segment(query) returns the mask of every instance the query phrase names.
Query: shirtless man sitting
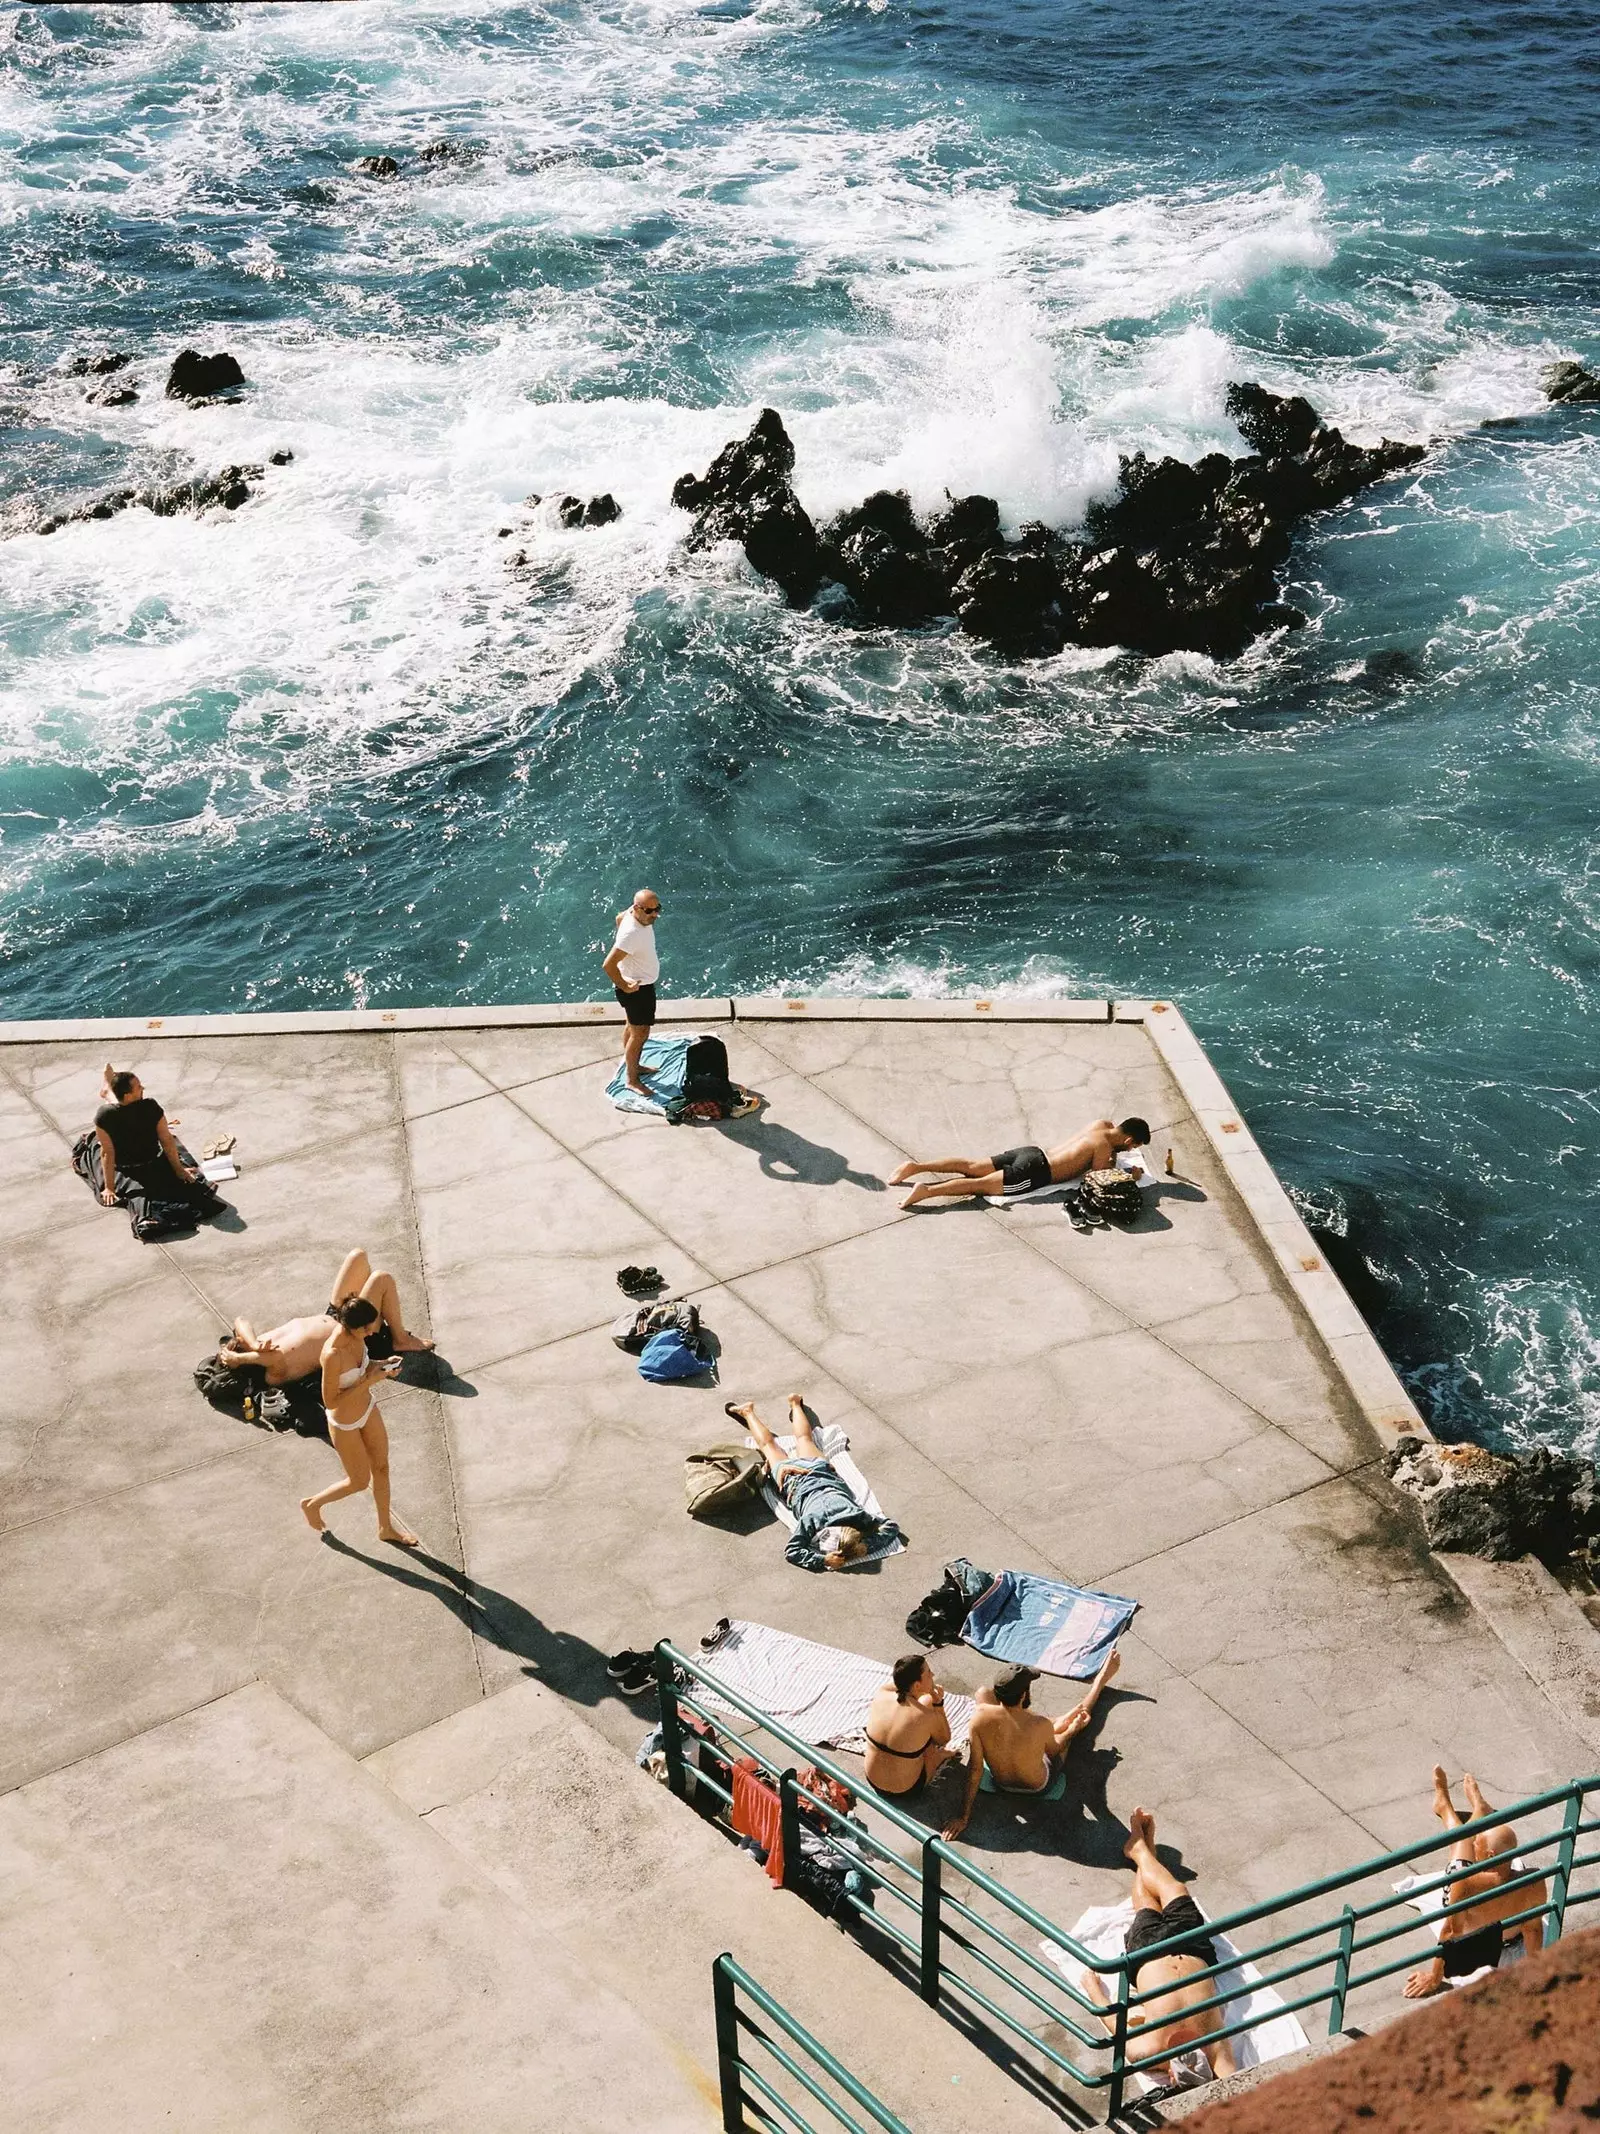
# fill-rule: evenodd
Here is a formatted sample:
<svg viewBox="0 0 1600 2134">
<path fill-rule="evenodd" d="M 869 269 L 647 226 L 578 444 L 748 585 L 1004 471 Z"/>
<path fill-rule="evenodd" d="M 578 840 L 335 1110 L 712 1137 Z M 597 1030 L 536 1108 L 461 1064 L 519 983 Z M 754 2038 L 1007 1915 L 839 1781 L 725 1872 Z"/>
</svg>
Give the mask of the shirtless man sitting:
<svg viewBox="0 0 1600 2134">
<path fill-rule="evenodd" d="M 1039 1671 L 1024 1667 L 1013 1668 L 990 1688 L 979 1688 L 969 1737 L 967 1789 L 962 1811 L 942 1832 L 948 1841 L 962 1834 L 974 1809 L 986 1763 L 998 1791 L 1019 1794 L 1045 1794 L 1064 1765 L 1072 1740 L 1088 1726 L 1096 1703 L 1120 1667 L 1120 1654 L 1113 1648 L 1080 1703 L 1055 1720 L 1030 1709 L 1031 1687 Z"/>
<path fill-rule="evenodd" d="M 1130 1117 L 1118 1123 L 1106 1118 L 1095 1120 L 1067 1142 L 1048 1151 L 1027 1144 L 984 1159 L 953 1157 L 903 1163 L 891 1176 L 890 1185 L 906 1184 L 920 1173 L 949 1174 L 915 1185 L 900 1205 L 908 1209 L 934 1199 L 975 1196 L 1014 1197 L 1068 1181 L 1088 1171 L 1109 1168 L 1117 1154 L 1150 1144 L 1150 1128 L 1143 1118 Z"/>
<path fill-rule="evenodd" d="M 1183 1949 L 1140 1958 L 1129 1969 L 1129 1993 L 1171 1988 L 1129 2011 L 1128 2059 L 1147 2063 L 1139 2071 L 1159 2081 L 1171 2079 L 1170 2059 L 1199 2046 L 1218 2078 L 1238 2071 L 1231 2038 L 1207 2042 L 1225 2024 L 1225 2007 L 1189 2012 L 1216 1995 L 1215 1979 L 1195 1977 L 1219 1959 L 1196 1901 L 1155 1856 L 1155 1820 L 1148 1810 L 1136 1806 L 1130 1818 L 1130 1835 L 1123 1850 L 1134 1870 L 1134 1916 L 1124 1936 L 1128 1956 L 1183 1935 Z M 1089 1997 L 1109 2009 L 1113 2000 L 1099 1974 L 1089 1972 L 1084 1980 Z M 1113 2018 L 1101 2018 L 1114 2035 Z"/>
<path fill-rule="evenodd" d="M 911 1654 L 895 1661 L 891 1680 L 879 1689 L 870 1704 L 866 1721 L 865 1773 L 869 1782 L 878 1793 L 904 1799 L 916 1795 L 950 1758 L 959 1754 L 949 1748 L 950 1726 L 944 1711 L 944 1692 L 922 1654 Z"/>
<path fill-rule="evenodd" d="M 1503 1825 L 1458 1841 L 1452 1852 L 1451 1879 L 1444 1891 L 1445 1914 L 1437 1954 L 1406 1977 L 1405 1998 L 1429 1997 L 1486 1967 L 1500 1965 L 1506 1942 L 1504 1920 L 1545 1902 L 1546 1890 L 1543 1880 L 1509 1890 L 1504 1886 L 1515 1878 L 1516 1831 Z M 1451 1829 L 1493 1813 L 1472 1774 L 1465 1774 L 1462 1781 L 1469 1812 L 1466 1816 L 1455 1808 L 1444 1767 L 1434 1766 L 1434 1813 Z M 1517 1927 L 1526 1957 L 1536 1955 L 1542 1946 L 1543 1918 L 1537 1915 Z"/>
<path fill-rule="evenodd" d="M 334 1320 L 327 1312 L 295 1318 L 259 1335 L 246 1318 L 235 1320 L 231 1337 L 218 1351 L 219 1361 L 232 1368 L 257 1366 L 264 1370 L 267 1386 L 284 1386 L 318 1371 L 323 1347 L 337 1328 Z M 385 1270 L 373 1271 L 364 1248 L 355 1248 L 346 1256 L 335 1279 L 329 1304 L 338 1304 L 355 1295 L 372 1302 L 390 1336 L 394 1354 L 429 1351 L 434 1345 L 408 1332 L 403 1319 L 395 1278 Z"/>
</svg>

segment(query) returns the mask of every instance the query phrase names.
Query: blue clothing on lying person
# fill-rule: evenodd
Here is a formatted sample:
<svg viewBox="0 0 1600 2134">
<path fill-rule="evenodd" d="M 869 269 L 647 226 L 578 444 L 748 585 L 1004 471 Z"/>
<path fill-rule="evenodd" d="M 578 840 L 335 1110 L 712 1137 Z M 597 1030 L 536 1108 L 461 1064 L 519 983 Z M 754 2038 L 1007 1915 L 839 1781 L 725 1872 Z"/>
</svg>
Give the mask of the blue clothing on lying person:
<svg viewBox="0 0 1600 2134">
<path fill-rule="evenodd" d="M 962 1634 L 963 1640 L 986 1656 L 1064 1677 L 1088 1680 L 1095 1674 L 1139 1607 L 1133 1599 L 1082 1589 L 1032 1574 L 1003 1570 L 970 1609 Z"/>
<path fill-rule="evenodd" d="M 898 1539 L 898 1529 L 892 1521 L 877 1519 L 862 1507 L 828 1459 L 790 1462 L 781 1487 L 785 1503 L 797 1521 L 784 1552 L 788 1563 L 818 1572 L 828 1568 L 825 1556 L 816 1547 L 816 1536 L 828 1527 L 853 1527 L 870 1539 Z"/>
</svg>

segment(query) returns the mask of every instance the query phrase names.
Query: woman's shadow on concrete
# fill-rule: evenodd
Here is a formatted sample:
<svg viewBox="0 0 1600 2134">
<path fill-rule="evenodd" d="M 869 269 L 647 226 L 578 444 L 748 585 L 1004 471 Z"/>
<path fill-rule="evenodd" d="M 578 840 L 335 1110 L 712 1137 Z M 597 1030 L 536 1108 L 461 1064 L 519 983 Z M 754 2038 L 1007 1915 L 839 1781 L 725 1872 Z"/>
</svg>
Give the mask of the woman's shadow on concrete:
<svg viewBox="0 0 1600 2134">
<path fill-rule="evenodd" d="M 743 1120 L 722 1122 L 718 1129 L 724 1137 L 752 1150 L 757 1156 L 763 1175 L 775 1180 L 819 1186 L 849 1184 L 871 1192 L 885 1192 L 885 1182 L 876 1175 L 855 1170 L 841 1152 L 815 1142 L 775 1122 L 762 1111 Z"/>
<path fill-rule="evenodd" d="M 592 1706 L 614 1693 L 605 1672 L 606 1657 L 581 1637 L 551 1629 L 514 1599 L 469 1577 L 455 1566 L 418 1548 L 377 1555 L 355 1547 L 328 1530 L 323 1544 L 335 1552 L 362 1562 L 409 1589 L 432 1595 L 474 1635 L 523 1662 L 522 1672 L 575 1702 Z"/>
</svg>

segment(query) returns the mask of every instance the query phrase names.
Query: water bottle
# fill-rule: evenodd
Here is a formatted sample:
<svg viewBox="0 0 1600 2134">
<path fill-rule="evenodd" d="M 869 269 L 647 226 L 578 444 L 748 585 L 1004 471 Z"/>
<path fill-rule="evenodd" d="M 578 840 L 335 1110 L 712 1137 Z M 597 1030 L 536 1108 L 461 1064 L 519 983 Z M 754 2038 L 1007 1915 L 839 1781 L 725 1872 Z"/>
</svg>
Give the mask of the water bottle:
<svg viewBox="0 0 1600 2134">
<path fill-rule="evenodd" d="M 256 1424 L 258 1417 L 257 1403 L 254 1390 L 247 1386 L 243 1398 L 243 1420 L 248 1424 Z"/>
</svg>

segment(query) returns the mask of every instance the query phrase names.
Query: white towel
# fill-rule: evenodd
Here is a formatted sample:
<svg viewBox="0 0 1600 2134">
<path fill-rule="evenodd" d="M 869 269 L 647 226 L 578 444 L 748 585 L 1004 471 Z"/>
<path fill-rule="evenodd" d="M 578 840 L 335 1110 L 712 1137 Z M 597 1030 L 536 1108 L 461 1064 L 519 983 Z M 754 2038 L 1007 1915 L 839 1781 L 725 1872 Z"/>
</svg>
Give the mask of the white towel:
<svg viewBox="0 0 1600 2134">
<path fill-rule="evenodd" d="M 848 1435 L 841 1426 L 829 1423 L 813 1434 L 821 1457 L 827 1459 L 861 1508 L 880 1521 L 888 1516 L 850 1455 Z M 785 1529 L 792 1534 L 799 1523 L 774 1484 L 769 1467 L 763 1486 L 763 1495 Z M 874 1562 L 903 1551 L 907 1545 L 901 1536 L 872 1543 L 859 1562 Z M 787 1456 L 800 1457 L 798 1440 L 792 1435 L 777 1436 L 776 1442 Z M 756 1440 L 747 1437 L 746 1444 L 754 1445 Z"/>
<path fill-rule="evenodd" d="M 1266 2016 L 1259 2026 L 1230 2040 L 1238 2067 L 1249 2068 L 1306 2048 L 1310 2041 L 1297 2018 L 1291 2013 L 1271 2014 L 1284 2006 L 1280 1994 L 1262 1983 L 1258 1970 L 1244 1958 L 1226 1935 L 1212 1934 L 1218 1959 L 1235 1959 L 1230 1968 L 1216 1975 L 1213 1990 L 1228 1995 L 1228 2004 L 1221 2012 L 1226 2023 Z M 1073 1939 L 1095 1956 L 1114 1957 L 1123 1954 L 1126 1933 L 1135 1915 L 1131 1896 L 1115 1905 L 1089 1908 L 1071 1930 Z M 1210 2067 L 1198 2046 L 1172 2061 L 1173 2079 L 1186 2085 L 1210 2079 Z M 1047 1940 L 1039 1944 L 1044 1954 L 1079 1990 L 1085 1990 L 1086 1969 L 1068 1951 Z M 1140 2093 L 1164 2085 L 1151 2075 L 1131 2078 Z"/>
<path fill-rule="evenodd" d="M 889 1665 L 854 1653 L 828 1647 L 758 1623 L 734 1621 L 714 1649 L 704 1656 L 704 1665 L 745 1698 L 809 1744 L 865 1753 L 865 1718 L 873 1696 L 890 1678 Z M 974 1709 L 972 1699 L 951 1692 L 944 1701 L 953 1748 L 964 1745 Z M 709 1689 L 702 1694 L 707 1705 L 738 1722 L 744 1716 Z"/>
</svg>

